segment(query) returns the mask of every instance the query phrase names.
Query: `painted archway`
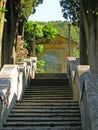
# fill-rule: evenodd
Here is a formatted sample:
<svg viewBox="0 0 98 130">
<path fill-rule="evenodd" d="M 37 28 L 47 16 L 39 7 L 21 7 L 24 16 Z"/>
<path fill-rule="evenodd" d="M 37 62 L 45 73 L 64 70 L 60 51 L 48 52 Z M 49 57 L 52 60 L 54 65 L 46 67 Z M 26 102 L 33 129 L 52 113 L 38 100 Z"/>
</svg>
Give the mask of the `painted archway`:
<svg viewBox="0 0 98 130">
<path fill-rule="evenodd" d="M 52 51 L 49 51 L 45 52 L 41 59 L 45 61 L 45 63 L 44 70 L 48 73 L 58 73 L 62 72 L 62 63 L 60 54 L 58 52 L 54 51 L 50 50 Z"/>
</svg>

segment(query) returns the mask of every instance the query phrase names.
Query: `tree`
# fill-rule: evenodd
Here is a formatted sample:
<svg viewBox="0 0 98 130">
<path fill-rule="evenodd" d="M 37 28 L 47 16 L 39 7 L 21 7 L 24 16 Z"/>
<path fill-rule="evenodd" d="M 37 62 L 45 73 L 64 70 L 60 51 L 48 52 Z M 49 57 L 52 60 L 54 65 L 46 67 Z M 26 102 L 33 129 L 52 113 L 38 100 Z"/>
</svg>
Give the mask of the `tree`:
<svg viewBox="0 0 98 130">
<path fill-rule="evenodd" d="M 37 7 L 38 5 L 43 3 L 43 0 L 27 0 L 29 1 L 24 0 L 20 0 L 18 10 L 18 23 L 19 27 L 18 28 L 19 35 L 21 35 L 23 30 L 23 25 L 24 23 L 28 18 L 31 13 L 35 13 L 36 9 L 36 5 Z"/>
<path fill-rule="evenodd" d="M 91 68 L 91 72 L 95 74 L 96 72 L 98 75 L 98 59 L 97 61 L 98 57 L 98 1 L 96 0 L 93 1 L 89 0 L 85 3 L 85 0 L 81 0 L 80 2 L 81 2 L 82 18 L 84 25 L 85 37 L 86 37 L 88 52 L 89 59 L 89 63 Z"/>
<path fill-rule="evenodd" d="M 51 21 L 49 22 L 38 22 L 43 26 L 49 24 L 53 25 L 51 26 L 55 28 L 56 28 L 56 29 L 60 35 L 65 36 L 63 37 L 68 38 L 68 25 L 69 21 Z M 79 28 L 80 27 L 71 25 L 71 32 L 70 36 L 71 34 L 71 39 L 76 42 L 79 43 Z"/>
<path fill-rule="evenodd" d="M 60 4 L 62 8 L 63 17 L 66 19 L 71 21 L 74 25 L 78 25 L 79 20 L 80 16 L 80 1 L 78 0 L 60 0 Z"/>
<path fill-rule="evenodd" d="M 84 27 L 81 16 L 80 7 L 80 0 L 61 0 L 60 3 L 60 4 L 62 8 L 63 17 L 68 20 L 70 20 L 73 25 L 80 26 L 80 49 L 79 47 L 80 53 L 80 64 L 84 65 L 82 64 L 88 64 L 88 60 L 87 47 L 87 42 L 85 38 L 85 32 L 83 28 L 84 28 Z"/>
<path fill-rule="evenodd" d="M 33 40 L 34 30 L 34 26 L 36 23 L 35 35 L 36 39 L 41 38 L 43 38 L 47 40 L 51 40 L 51 39 L 55 38 L 56 34 L 57 34 L 57 30 L 55 28 L 54 29 L 52 25 L 48 24 L 43 26 L 37 22 L 35 22 L 29 21 L 25 23 L 24 30 L 24 36 L 25 40 L 28 45 L 27 47 L 30 55 L 31 57 L 32 55 L 33 49 L 32 51 L 33 47 L 33 42 L 34 38 Z M 37 46 L 36 48 L 38 48 Z"/>
<path fill-rule="evenodd" d="M 5 64 L 15 63 L 14 62 L 15 57 L 14 59 L 14 57 L 15 53 L 14 55 L 15 49 L 15 45 L 17 41 L 17 35 L 22 35 L 23 33 L 23 27 L 24 23 L 27 19 L 30 14 L 31 14 L 32 10 L 32 7 L 34 10 L 37 5 L 38 7 L 38 4 L 42 3 L 42 0 L 27 0 L 29 1 L 23 0 L 7 0 L 6 4 L 6 8 L 8 11 L 5 15 L 5 17 L 7 21 L 4 25 L 3 37 L 2 44 L 2 65 Z"/>
<path fill-rule="evenodd" d="M 43 26 L 43 31 L 42 29 L 43 33 L 43 37 L 47 40 L 49 40 L 55 38 L 56 34 L 57 34 L 57 30 L 54 28 L 53 27 L 51 24 L 46 24 L 48 25 Z"/>
<path fill-rule="evenodd" d="M 98 43 L 97 45 L 98 39 L 98 2 L 97 0 L 91 1 L 93 0 L 86 0 L 88 1 L 82 0 L 73 0 L 75 1 L 73 2 L 70 0 L 60 0 L 62 1 L 61 4 L 62 7 L 65 8 L 69 9 L 69 12 L 66 12 L 67 16 L 71 15 L 70 17 L 72 20 L 72 15 L 74 17 L 75 10 L 71 8 L 74 2 L 74 7 L 75 8 L 77 9 L 78 6 L 75 6 L 75 3 L 80 3 L 80 18 L 78 17 L 80 20 L 81 21 L 80 26 L 80 35 L 81 33 L 80 42 L 81 47 L 82 45 L 81 56 L 84 52 L 85 51 L 82 51 L 86 44 L 87 48 L 85 52 L 85 53 L 86 55 L 88 52 L 88 60 L 91 68 L 91 72 L 94 73 L 98 73 L 98 68 L 97 70 L 98 62 L 97 58 L 98 56 Z M 64 4 L 62 4 L 62 2 L 65 3 L 65 7 Z M 83 48 L 83 42 L 85 43 Z M 67 8 L 66 5 L 66 4 L 68 4 Z M 69 2 L 70 4 L 67 3 Z"/>
<path fill-rule="evenodd" d="M 33 41 L 34 39 L 33 38 L 34 35 L 36 36 L 36 38 L 41 37 L 43 36 L 42 26 L 39 24 L 34 22 L 35 22 L 29 21 L 25 23 L 25 25 L 24 25 L 24 38 L 27 44 L 27 48 L 30 56 L 32 56 L 32 53 L 33 53 Z M 36 29 L 35 29 L 35 32 L 34 32 L 34 26 L 36 24 Z M 34 33 L 35 33 L 35 34 Z"/>
</svg>

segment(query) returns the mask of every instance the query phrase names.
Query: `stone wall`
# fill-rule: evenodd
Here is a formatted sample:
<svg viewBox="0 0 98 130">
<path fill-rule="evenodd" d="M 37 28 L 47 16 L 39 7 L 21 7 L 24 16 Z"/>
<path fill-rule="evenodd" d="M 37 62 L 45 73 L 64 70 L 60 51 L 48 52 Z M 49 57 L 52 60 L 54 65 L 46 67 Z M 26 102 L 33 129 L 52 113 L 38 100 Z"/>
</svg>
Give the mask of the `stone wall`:
<svg viewBox="0 0 98 130">
<path fill-rule="evenodd" d="M 27 59 L 25 59 L 24 62 L 20 62 L 15 65 L 13 64 L 8 64 L 4 65 L 0 72 L 0 129 L 2 129 L 2 124 L 6 119 L 8 115 L 8 114 L 11 110 L 15 104 L 17 99 L 18 100 L 21 99 L 22 94 L 24 90 L 28 85 L 30 83 L 30 79 L 33 78 L 34 78 L 36 70 L 36 61 L 32 59 L 36 59 L 32 57 L 33 58 Z"/>
<path fill-rule="evenodd" d="M 80 110 L 81 114 L 82 126 L 83 130 L 98 130 L 98 75 L 95 75 L 91 74 L 90 67 L 91 66 L 85 65 L 79 65 L 74 57 L 68 57 L 67 60 L 67 69 L 68 75 L 70 79 L 73 90 L 73 99 L 79 101 Z"/>
</svg>

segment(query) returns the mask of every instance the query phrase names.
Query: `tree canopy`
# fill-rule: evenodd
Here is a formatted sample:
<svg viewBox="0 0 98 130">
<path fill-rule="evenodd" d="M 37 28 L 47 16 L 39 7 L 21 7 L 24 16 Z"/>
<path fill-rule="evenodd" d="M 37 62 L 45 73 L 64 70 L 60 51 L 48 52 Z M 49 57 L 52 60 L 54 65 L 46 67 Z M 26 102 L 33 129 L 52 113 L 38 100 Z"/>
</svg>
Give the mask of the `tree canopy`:
<svg viewBox="0 0 98 130">
<path fill-rule="evenodd" d="M 43 26 L 49 24 L 51 24 L 53 28 L 54 27 L 56 30 L 57 28 L 58 33 L 66 38 L 68 38 L 68 26 L 69 22 L 71 24 L 70 22 L 66 21 L 51 21 L 49 22 L 39 22 L 39 24 L 41 24 Z M 75 42 L 79 43 L 79 28 L 80 27 L 76 26 L 71 25 L 71 31 L 70 36 L 71 34 L 71 40 L 75 41 Z"/>
<path fill-rule="evenodd" d="M 80 63 L 83 64 L 87 64 L 87 61 L 91 68 L 91 72 L 94 73 L 98 73 L 98 60 L 96 60 L 98 56 L 98 43 L 97 45 L 98 39 L 98 0 L 93 0 L 95 1 L 89 0 L 60 0 L 60 3 L 62 8 L 63 16 L 67 19 L 69 19 L 70 18 L 73 23 L 76 23 L 78 20 L 79 18 L 80 24 L 79 22 L 80 30 L 80 58 Z M 85 61 L 81 60 L 81 59 L 86 59 Z"/>
<path fill-rule="evenodd" d="M 37 22 L 29 21 L 25 23 L 24 28 L 24 37 L 25 41 L 27 44 L 27 48 L 29 52 L 30 55 L 32 55 L 33 44 L 33 40 L 34 40 L 33 38 L 34 34 L 36 39 L 37 39 L 41 37 L 46 38 L 44 39 L 49 40 L 55 38 L 57 31 L 51 24 L 48 24 L 43 26 Z M 42 47 L 43 46 L 37 46 L 36 49 L 40 49 L 41 51 Z M 34 25 L 36 25 L 35 30 L 34 32 Z"/>
<path fill-rule="evenodd" d="M 43 37 L 46 39 L 51 39 L 55 38 L 55 36 L 57 33 L 57 29 L 55 29 L 52 25 L 48 23 L 47 25 L 44 25 L 42 30 L 43 32 Z"/>
<path fill-rule="evenodd" d="M 77 25 L 79 21 L 80 15 L 80 0 L 60 0 L 60 4 L 62 8 L 63 17 L 68 20 L 70 20 L 73 24 Z"/>
<path fill-rule="evenodd" d="M 36 6 L 37 6 L 43 2 L 43 0 L 20 0 L 20 2 L 18 6 L 18 14 L 19 20 L 23 20 L 22 21 L 28 18 L 31 13 L 35 13 L 36 8 L 35 10 Z"/>
</svg>

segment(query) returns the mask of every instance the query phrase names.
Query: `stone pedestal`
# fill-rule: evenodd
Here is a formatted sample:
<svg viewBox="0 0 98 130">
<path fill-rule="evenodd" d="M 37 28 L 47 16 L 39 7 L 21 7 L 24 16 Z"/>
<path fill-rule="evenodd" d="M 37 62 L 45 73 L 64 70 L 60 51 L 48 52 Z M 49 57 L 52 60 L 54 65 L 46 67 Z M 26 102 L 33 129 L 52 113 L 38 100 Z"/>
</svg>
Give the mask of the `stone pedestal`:
<svg viewBox="0 0 98 130">
<path fill-rule="evenodd" d="M 7 80 L 11 83 L 10 93 L 9 100 L 9 104 L 10 104 L 13 98 L 13 95 L 16 99 L 17 95 L 17 91 L 18 77 L 18 70 L 17 65 L 14 65 L 10 64 L 8 65 L 4 65 L 0 73 L 0 79 L 2 82 L 2 79 Z"/>
<path fill-rule="evenodd" d="M 17 98 L 17 90 L 18 76 L 18 72 L 17 65 L 4 65 L 1 71 L 0 72 L 0 104 L 1 102 L 0 107 L 0 119 L 1 117 L 0 122 L 1 126 L 0 127 L 2 126 L 2 123 L 6 118 L 8 114 L 16 102 Z"/>
<path fill-rule="evenodd" d="M 84 77 L 84 87 L 83 96 L 81 100 L 81 104 L 84 106 L 81 106 L 85 108 L 84 111 L 86 115 L 84 115 L 84 113 L 83 114 L 82 116 L 86 117 L 84 118 L 84 122 L 86 122 L 85 127 L 85 129 L 83 130 L 98 130 L 98 75 L 89 74 L 88 76 Z M 82 104 L 84 104 L 83 101 L 85 101 L 85 106 Z M 85 97 L 84 95 L 85 93 Z"/>
<path fill-rule="evenodd" d="M 27 75 L 26 71 L 27 63 L 25 62 L 17 62 L 18 67 L 18 71 L 22 73 L 23 73 L 23 77 L 22 81 L 23 79 L 23 85 L 22 83 L 23 87 L 22 85 L 24 91 L 25 86 L 26 88 L 27 86 L 27 82 L 26 75 Z M 20 74 L 20 73 L 19 72 L 19 74 Z"/>
</svg>

